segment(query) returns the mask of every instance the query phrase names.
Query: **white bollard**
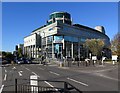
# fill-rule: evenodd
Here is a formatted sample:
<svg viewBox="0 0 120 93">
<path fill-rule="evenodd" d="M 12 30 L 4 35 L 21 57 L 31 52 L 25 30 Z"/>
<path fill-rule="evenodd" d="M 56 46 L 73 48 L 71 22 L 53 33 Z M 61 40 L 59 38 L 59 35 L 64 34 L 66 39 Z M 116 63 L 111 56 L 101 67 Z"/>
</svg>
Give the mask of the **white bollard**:
<svg viewBox="0 0 120 93">
<path fill-rule="evenodd" d="M 107 57 L 102 57 L 102 65 L 104 65 L 104 61 L 106 58 Z"/>
<path fill-rule="evenodd" d="M 113 65 L 115 65 L 115 61 L 113 59 Z"/>
<path fill-rule="evenodd" d="M 60 66 L 61 68 L 63 64 L 61 63 L 63 62 L 60 62 Z"/>
<path fill-rule="evenodd" d="M 95 65 L 96 61 L 96 60 L 93 61 Z"/>
<path fill-rule="evenodd" d="M 38 83 L 37 79 L 38 81 L 38 76 L 34 75 L 31 75 L 30 77 L 30 81 L 31 89 L 32 93 L 38 93 Z M 35 80 L 32 80 L 33 79 Z M 32 87 L 32 85 L 33 85 L 33 86 Z M 33 87 L 34 86 L 36 87 Z"/>
</svg>

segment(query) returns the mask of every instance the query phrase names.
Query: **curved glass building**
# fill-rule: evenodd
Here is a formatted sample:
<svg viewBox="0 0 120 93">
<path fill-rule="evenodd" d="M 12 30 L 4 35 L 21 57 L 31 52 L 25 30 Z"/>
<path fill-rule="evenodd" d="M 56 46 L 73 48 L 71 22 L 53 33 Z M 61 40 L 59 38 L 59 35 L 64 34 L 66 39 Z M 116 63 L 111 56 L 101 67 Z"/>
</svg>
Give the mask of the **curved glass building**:
<svg viewBox="0 0 120 93">
<path fill-rule="evenodd" d="M 60 23 L 65 23 L 71 25 L 71 17 L 69 13 L 65 12 L 53 12 L 55 13 L 51 13 L 49 17 L 49 19 L 47 25 L 57 22 Z"/>
<path fill-rule="evenodd" d="M 87 53 L 85 49 L 84 50 L 83 45 L 86 39 L 100 39 L 104 40 L 106 49 L 104 49 L 104 51 L 107 57 L 110 57 L 111 55 L 110 51 L 106 48 L 109 46 L 110 46 L 110 41 L 109 37 L 105 34 L 105 28 L 102 26 L 96 26 L 95 29 L 85 26 L 78 24 L 73 24 L 71 19 L 71 15 L 69 13 L 65 12 L 54 12 L 52 13 L 51 13 L 48 20 L 45 25 L 41 26 L 41 27 L 36 29 L 33 31 L 32 31 L 31 35 L 28 36 L 24 38 L 24 52 L 25 54 L 30 56 L 31 57 L 35 57 L 33 58 L 39 57 L 40 53 L 41 53 L 47 57 L 52 58 L 58 58 L 60 59 L 64 57 L 76 58 L 74 57 L 84 58 L 89 57 L 89 53 Z"/>
</svg>

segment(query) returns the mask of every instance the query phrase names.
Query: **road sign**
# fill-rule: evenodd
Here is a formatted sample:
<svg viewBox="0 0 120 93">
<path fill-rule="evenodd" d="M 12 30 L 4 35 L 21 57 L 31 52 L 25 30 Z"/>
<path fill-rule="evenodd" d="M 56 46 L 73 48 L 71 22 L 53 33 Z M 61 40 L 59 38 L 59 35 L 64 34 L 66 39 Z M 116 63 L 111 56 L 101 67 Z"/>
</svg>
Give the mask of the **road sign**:
<svg viewBox="0 0 120 93">
<path fill-rule="evenodd" d="M 97 57 L 96 56 L 92 56 L 92 60 L 97 60 Z"/>
<path fill-rule="evenodd" d="M 112 60 L 117 61 L 117 57 L 119 56 L 115 55 L 112 55 Z"/>
<path fill-rule="evenodd" d="M 30 77 L 30 81 L 31 89 L 32 93 L 38 93 L 38 86 L 37 88 L 38 84 L 38 80 L 37 82 L 38 77 L 35 75 L 31 75 Z"/>
</svg>

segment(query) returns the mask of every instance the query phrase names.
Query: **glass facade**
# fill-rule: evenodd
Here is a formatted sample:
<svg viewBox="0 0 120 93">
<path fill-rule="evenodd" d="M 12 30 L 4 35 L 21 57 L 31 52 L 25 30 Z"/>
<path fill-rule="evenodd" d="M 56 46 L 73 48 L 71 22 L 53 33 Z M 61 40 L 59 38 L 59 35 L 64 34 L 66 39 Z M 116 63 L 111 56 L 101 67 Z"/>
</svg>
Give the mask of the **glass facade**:
<svg viewBox="0 0 120 93">
<path fill-rule="evenodd" d="M 66 25 L 67 24 L 71 24 L 71 21 L 69 20 L 65 20 Z"/>
<path fill-rule="evenodd" d="M 52 21 L 51 21 L 46 24 L 48 25 L 52 24 Z"/>
<path fill-rule="evenodd" d="M 63 40 L 63 36 L 54 36 L 54 40 Z"/>
<path fill-rule="evenodd" d="M 52 58 L 52 55 L 54 54 L 54 58 L 59 58 L 60 60 L 63 56 L 66 57 L 74 58 L 78 57 L 79 53 L 78 54 L 80 48 L 80 58 L 85 58 L 86 54 L 82 54 L 85 53 L 82 46 L 80 45 L 79 47 L 79 42 L 85 42 L 86 39 L 85 38 L 81 38 L 69 36 L 56 35 L 54 36 L 48 36 L 46 40 L 46 38 L 44 38 L 42 39 L 42 43 L 44 51 L 45 56 L 50 57 L 48 58 Z M 45 44 L 47 43 L 47 45 Z M 64 46 L 64 50 L 63 48 Z M 53 52 L 53 54 L 51 53 Z M 46 41 L 47 39 L 47 42 Z M 46 48 L 47 47 L 47 50 Z M 54 50 L 54 52 L 53 51 Z"/>
<path fill-rule="evenodd" d="M 69 36 L 64 36 L 64 40 L 67 41 L 74 42 L 78 42 L 78 38 Z"/>
<path fill-rule="evenodd" d="M 72 21 L 71 23 L 71 17 L 69 13 L 65 12 L 56 12 L 52 13 L 49 17 L 49 22 L 46 24 L 49 25 L 57 21 L 59 23 L 63 23 L 63 22 L 67 24 L 71 25 Z"/>
<path fill-rule="evenodd" d="M 46 38 L 42 38 L 42 45 L 46 45 Z"/>
<path fill-rule="evenodd" d="M 47 38 L 47 42 L 48 44 L 52 44 L 53 36 L 48 36 Z"/>
<path fill-rule="evenodd" d="M 58 23 L 63 23 L 63 20 L 57 20 Z"/>
<path fill-rule="evenodd" d="M 63 45 L 61 44 L 54 44 L 54 50 L 55 58 L 62 58 L 62 53 Z"/>
<path fill-rule="evenodd" d="M 92 29 L 88 27 L 76 24 L 72 24 L 71 17 L 69 13 L 65 12 L 55 12 L 51 14 L 50 15 L 46 25 L 42 26 L 42 30 L 41 27 L 33 31 L 32 34 L 38 34 L 37 38 L 35 39 L 34 40 L 34 41 L 36 40 L 37 42 L 31 49 L 31 46 L 27 45 L 29 49 L 29 47 L 30 47 L 33 54 L 35 55 L 37 54 L 36 51 L 40 52 L 39 51 L 39 48 L 41 48 L 41 52 L 43 52 L 47 57 L 52 58 L 62 58 L 62 56 L 67 57 L 65 56 L 73 58 L 80 56 L 81 58 L 85 58 L 86 55 L 88 55 L 83 48 L 83 46 L 82 46 L 86 39 L 94 39 L 92 38 L 99 39 L 105 39 L 105 44 L 107 45 L 105 46 L 110 45 L 109 39 L 106 35 L 101 32 L 101 33 L 98 31 L 94 29 Z M 33 42 L 33 39 L 32 42 L 30 38 L 29 40 L 24 42 L 25 44 L 28 43 Z M 33 49 L 35 46 L 36 50 L 33 51 Z M 40 35 L 40 41 L 38 38 Z M 50 25 L 51 24 L 53 25 Z"/>
<path fill-rule="evenodd" d="M 63 18 L 64 15 L 64 18 L 70 19 L 71 18 L 69 13 L 63 12 L 58 13 L 60 12 L 52 14 L 49 16 L 50 19 L 55 18 Z"/>
</svg>

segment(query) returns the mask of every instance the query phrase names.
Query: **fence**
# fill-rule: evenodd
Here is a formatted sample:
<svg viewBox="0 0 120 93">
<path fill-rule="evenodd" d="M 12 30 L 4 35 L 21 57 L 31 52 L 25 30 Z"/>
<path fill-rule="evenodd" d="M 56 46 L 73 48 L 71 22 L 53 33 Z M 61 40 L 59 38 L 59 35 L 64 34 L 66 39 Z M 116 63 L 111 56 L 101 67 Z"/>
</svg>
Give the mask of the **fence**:
<svg viewBox="0 0 120 93">
<path fill-rule="evenodd" d="M 76 93 L 84 93 L 69 83 L 64 81 L 59 81 L 45 80 L 36 80 L 38 82 L 38 86 L 32 85 L 30 85 L 30 81 L 31 79 L 15 79 L 15 93 L 72 93 L 74 91 Z M 54 83 L 55 85 L 54 86 L 56 87 L 51 86 L 51 87 L 41 84 L 44 82 Z M 33 79 L 34 80 L 36 79 Z"/>
<path fill-rule="evenodd" d="M 97 61 L 90 60 L 88 61 L 64 61 L 63 64 L 64 67 L 87 67 L 92 66 L 101 65 L 102 64 L 101 61 L 97 60 Z"/>
</svg>

